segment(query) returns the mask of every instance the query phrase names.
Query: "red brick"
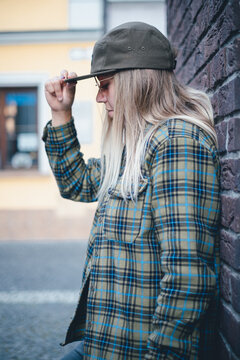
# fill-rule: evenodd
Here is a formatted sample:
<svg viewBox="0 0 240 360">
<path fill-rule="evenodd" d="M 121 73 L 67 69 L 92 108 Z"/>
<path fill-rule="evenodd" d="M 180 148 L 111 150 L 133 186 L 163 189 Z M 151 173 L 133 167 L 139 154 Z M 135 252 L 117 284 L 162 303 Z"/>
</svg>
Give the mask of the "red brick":
<svg viewBox="0 0 240 360">
<path fill-rule="evenodd" d="M 209 64 L 210 68 L 209 77 L 209 86 L 211 89 L 218 85 L 219 82 L 225 80 L 227 75 L 226 74 L 226 48 L 222 49 L 217 53 Z"/>
<path fill-rule="evenodd" d="M 239 5 L 237 1 L 228 1 L 225 9 L 219 16 L 216 22 L 210 29 L 207 34 L 205 44 L 206 44 L 205 49 L 205 56 L 206 60 L 215 52 L 219 49 L 220 46 L 224 44 L 225 41 L 237 31 L 239 30 L 240 26 L 240 10 Z"/>
<path fill-rule="evenodd" d="M 220 0 L 222 1 L 216 0 L 212 0 L 214 1 L 207 1 L 206 3 L 208 6 L 207 10 L 208 18 L 209 23 L 213 21 L 213 18 L 219 17 L 219 14 L 224 10 L 222 10 L 226 5 L 228 2 L 228 0 Z"/>
<path fill-rule="evenodd" d="M 225 337 L 235 353 L 239 356 L 240 354 L 240 340 L 239 342 L 240 336 L 240 318 L 231 308 L 231 307 L 226 304 L 222 303 L 220 309 L 220 327 L 221 331 Z"/>
<path fill-rule="evenodd" d="M 191 0 L 181 1 L 182 0 L 178 0 L 173 2 L 173 6 L 169 9 L 168 16 L 171 16 L 170 17 L 168 21 L 168 33 L 171 38 L 171 42 L 181 43 L 190 29 L 192 22 L 190 7 Z"/>
<path fill-rule="evenodd" d="M 240 197 L 232 197 L 224 195 L 222 195 L 221 199 L 222 199 L 221 203 L 222 205 L 222 216 L 221 220 L 223 226 L 229 228 L 233 231 L 237 233 L 240 232 Z"/>
<path fill-rule="evenodd" d="M 191 17 L 194 22 L 196 16 L 200 9 L 201 10 L 202 8 L 204 3 L 205 2 L 200 0 L 198 1 L 192 1 L 190 8 L 191 13 Z"/>
<path fill-rule="evenodd" d="M 210 29 L 207 34 L 205 39 L 204 40 L 204 57 L 206 60 L 215 52 L 219 49 L 220 45 L 219 31 L 221 26 L 220 24 L 214 24 Z"/>
<path fill-rule="evenodd" d="M 207 70 L 205 67 L 205 69 L 192 79 L 189 85 L 196 89 L 203 90 L 201 91 L 206 91 L 208 87 L 207 85 L 208 83 L 208 79 Z"/>
<path fill-rule="evenodd" d="M 215 88 L 218 84 L 222 82 L 229 76 L 240 69 L 240 39 L 237 38 L 225 47 L 219 50 L 210 62 L 209 65 L 210 69 L 209 74 L 209 88 Z"/>
<path fill-rule="evenodd" d="M 230 119 L 228 127 L 228 150 L 231 151 L 236 151 L 240 150 L 240 118 L 234 118 Z"/>
<path fill-rule="evenodd" d="M 225 265 L 224 264 L 221 268 L 220 279 L 220 289 L 221 295 L 226 302 L 230 302 L 231 300 L 231 285 L 230 278 L 231 270 Z"/>
<path fill-rule="evenodd" d="M 240 275 L 236 271 L 240 272 L 240 213 L 240 160 L 237 153 L 229 154 L 229 152 L 236 152 L 240 150 L 240 119 L 235 114 L 240 111 L 240 39 L 238 35 L 240 27 L 240 15 L 239 0 L 192 0 L 191 3 L 178 0 L 169 0 L 166 7 L 171 7 L 169 22 L 172 26 L 168 28 L 173 36 L 175 46 L 180 48 L 176 72 L 179 79 L 184 82 L 200 89 L 211 90 L 211 98 L 214 110 L 218 140 L 218 147 L 220 155 L 225 157 L 221 160 L 222 170 L 221 182 L 222 190 L 232 192 L 222 194 L 222 228 L 220 232 L 220 246 L 221 258 L 223 263 L 220 280 L 221 284 L 221 293 L 223 300 L 220 315 L 221 324 L 217 360 L 240 360 L 240 316 L 239 312 L 240 302 Z M 188 10 L 185 5 L 189 6 Z"/>
<path fill-rule="evenodd" d="M 240 274 L 234 273 L 233 273 L 231 277 L 231 288 L 232 290 L 231 295 L 231 299 L 233 307 L 236 311 L 240 313 Z"/>
<path fill-rule="evenodd" d="M 223 159 L 225 160 L 221 160 L 221 183 L 222 189 L 227 190 L 240 191 L 240 159 Z"/>
<path fill-rule="evenodd" d="M 185 61 L 189 56 L 190 54 L 194 52 L 195 48 L 196 48 L 199 41 L 199 28 L 198 24 L 194 24 L 196 25 L 192 27 L 190 32 L 189 32 L 187 37 L 186 38 L 186 33 L 182 35 L 185 35 L 185 39 L 184 38 L 184 36 L 182 36 L 184 40 L 183 49 L 183 53 L 184 59 Z"/>
<path fill-rule="evenodd" d="M 229 0 L 228 2 L 227 0 L 227 5 L 223 13 L 223 23 L 221 28 L 219 28 L 220 30 L 220 44 L 222 45 L 230 36 L 231 35 L 239 31 L 240 25 L 240 6 L 239 1 L 235 0 Z"/>
<path fill-rule="evenodd" d="M 226 73 L 229 75 L 233 73 L 234 71 L 238 71 L 240 68 L 240 38 L 236 38 L 232 43 L 227 46 L 226 51 Z"/>
<path fill-rule="evenodd" d="M 226 151 L 226 146 L 227 128 L 227 124 L 226 122 L 222 122 L 216 125 L 215 124 L 215 129 L 217 134 L 218 142 L 218 151 L 221 153 Z"/>
<path fill-rule="evenodd" d="M 236 270 L 240 270 L 240 261 L 239 263 L 240 255 L 240 238 L 238 235 L 234 234 L 222 229 L 220 232 L 220 250 L 221 258 L 228 264 Z"/>
<path fill-rule="evenodd" d="M 189 80 L 194 77 L 195 69 L 193 65 L 194 64 L 194 60 L 193 57 L 190 57 L 190 58 L 187 64 L 189 64 L 186 66 L 182 66 L 180 62 L 180 65 L 179 63 L 177 69 L 181 68 L 180 69 L 180 71 L 178 75 L 179 80 L 183 82 L 184 84 L 188 84 Z"/>
<path fill-rule="evenodd" d="M 214 111 L 215 117 L 222 117 L 230 114 L 235 111 L 239 111 L 240 109 L 240 77 L 236 76 L 233 80 L 228 83 L 220 88 L 219 90 L 215 92 L 212 98 L 212 103 Z"/>
</svg>

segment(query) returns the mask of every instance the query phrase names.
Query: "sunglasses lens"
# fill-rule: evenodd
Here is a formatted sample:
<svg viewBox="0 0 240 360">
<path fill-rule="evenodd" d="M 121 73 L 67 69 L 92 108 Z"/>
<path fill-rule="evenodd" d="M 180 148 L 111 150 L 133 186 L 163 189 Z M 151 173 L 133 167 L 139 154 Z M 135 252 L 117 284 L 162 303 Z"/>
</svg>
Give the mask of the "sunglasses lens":
<svg viewBox="0 0 240 360">
<path fill-rule="evenodd" d="M 102 82 L 106 82 L 104 81 L 110 80 L 114 78 L 114 75 L 113 75 L 111 76 L 110 76 L 101 80 L 100 80 L 96 77 L 94 77 L 96 85 L 100 91 L 102 90 L 103 86 L 101 83 Z"/>
</svg>

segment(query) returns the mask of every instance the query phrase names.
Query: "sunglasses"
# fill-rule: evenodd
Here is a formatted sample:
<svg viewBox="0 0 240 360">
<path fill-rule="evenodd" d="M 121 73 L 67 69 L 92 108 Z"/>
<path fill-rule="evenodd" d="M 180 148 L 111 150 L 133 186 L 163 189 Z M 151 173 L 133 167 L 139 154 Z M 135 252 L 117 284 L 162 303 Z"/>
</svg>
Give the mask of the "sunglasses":
<svg viewBox="0 0 240 360">
<path fill-rule="evenodd" d="M 96 84 L 94 84 L 98 87 L 99 91 L 101 91 L 105 89 L 105 86 L 106 88 L 109 84 L 107 83 L 103 85 L 100 83 L 113 79 L 114 77 L 114 75 L 112 75 L 112 76 L 105 78 L 101 80 L 100 80 L 96 77 L 94 77 Z"/>
</svg>

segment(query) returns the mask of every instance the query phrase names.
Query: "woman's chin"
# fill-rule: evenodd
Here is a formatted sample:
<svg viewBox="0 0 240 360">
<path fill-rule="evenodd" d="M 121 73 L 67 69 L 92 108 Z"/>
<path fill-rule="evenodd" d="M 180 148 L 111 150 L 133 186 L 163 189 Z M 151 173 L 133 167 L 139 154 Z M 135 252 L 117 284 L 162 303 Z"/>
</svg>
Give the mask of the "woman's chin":
<svg viewBox="0 0 240 360">
<path fill-rule="evenodd" d="M 112 110 L 108 110 L 108 116 L 112 119 L 113 119 L 114 113 L 114 111 Z"/>
</svg>

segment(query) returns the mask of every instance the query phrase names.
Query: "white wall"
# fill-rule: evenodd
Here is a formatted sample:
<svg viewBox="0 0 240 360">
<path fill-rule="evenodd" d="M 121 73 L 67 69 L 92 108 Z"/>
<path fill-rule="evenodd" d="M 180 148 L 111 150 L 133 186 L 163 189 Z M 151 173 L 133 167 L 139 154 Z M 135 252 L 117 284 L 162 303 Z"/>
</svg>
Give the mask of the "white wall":
<svg viewBox="0 0 240 360">
<path fill-rule="evenodd" d="M 165 35 L 167 34 L 166 27 L 166 8 L 165 1 L 154 1 L 148 0 L 150 1 L 108 1 L 107 6 L 107 31 L 114 27 L 122 23 L 130 21 L 140 21 L 148 23 L 156 27 Z"/>
</svg>

